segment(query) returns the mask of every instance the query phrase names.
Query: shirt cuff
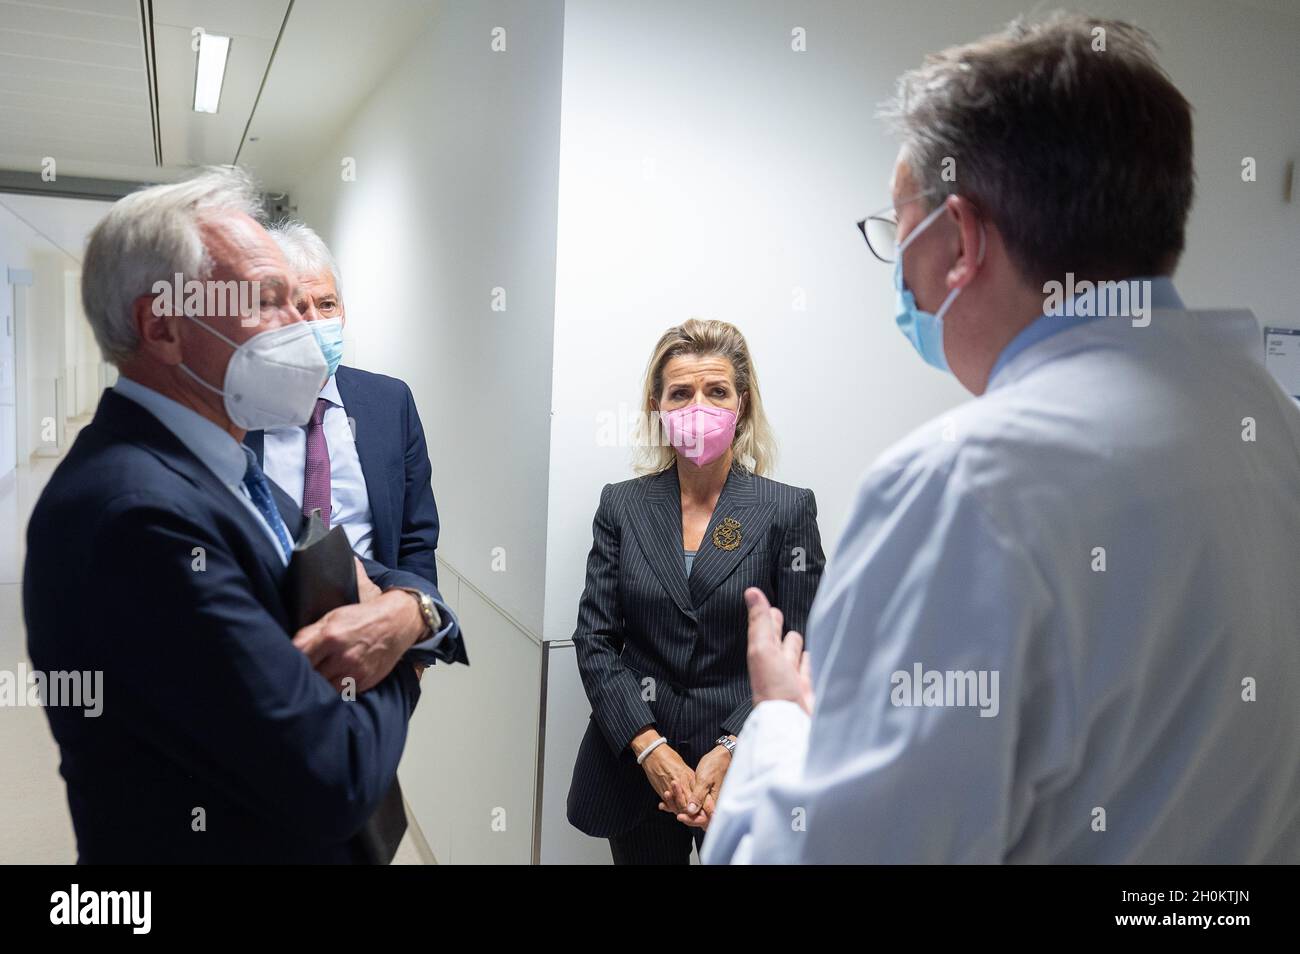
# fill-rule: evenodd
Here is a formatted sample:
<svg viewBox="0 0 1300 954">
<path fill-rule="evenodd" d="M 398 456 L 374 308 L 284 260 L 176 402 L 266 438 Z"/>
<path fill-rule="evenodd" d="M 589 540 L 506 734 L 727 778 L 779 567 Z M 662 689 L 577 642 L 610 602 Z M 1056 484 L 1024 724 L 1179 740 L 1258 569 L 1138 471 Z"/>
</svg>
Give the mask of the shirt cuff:
<svg viewBox="0 0 1300 954">
<path fill-rule="evenodd" d="M 807 749 L 811 719 L 796 702 L 763 701 L 753 709 L 739 735 L 735 754 L 725 776 L 718 800 L 717 812 L 711 821 L 701 856 L 704 864 L 749 863 L 753 856 L 752 833 L 755 819 L 775 784 L 784 778 L 795 777 L 802 769 Z"/>
<path fill-rule="evenodd" d="M 747 762 L 748 775 L 755 777 L 764 776 L 780 767 L 802 766 L 807 749 L 811 719 L 799 704 L 784 700 L 768 700 L 756 705 L 738 736 L 737 751 L 743 746 L 749 750 Z"/>
</svg>

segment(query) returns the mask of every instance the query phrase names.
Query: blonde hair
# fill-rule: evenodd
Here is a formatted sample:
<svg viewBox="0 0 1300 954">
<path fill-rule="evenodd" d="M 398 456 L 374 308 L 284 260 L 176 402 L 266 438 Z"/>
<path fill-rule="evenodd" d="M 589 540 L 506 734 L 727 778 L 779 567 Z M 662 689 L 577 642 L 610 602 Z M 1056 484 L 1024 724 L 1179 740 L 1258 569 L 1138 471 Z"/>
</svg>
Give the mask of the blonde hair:
<svg viewBox="0 0 1300 954">
<path fill-rule="evenodd" d="M 757 376 L 745 338 L 735 326 L 723 321 L 692 318 L 680 325 L 668 329 L 657 342 L 646 368 L 633 467 L 642 475 L 663 471 L 675 462 L 675 451 L 664 438 L 653 403 L 662 393 L 665 366 L 675 357 L 686 355 L 724 357 L 732 364 L 735 384 L 742 405 L 732 445 L 733 463 L 753 473 L 765 475 L 775 467 L 776 443 L 763 408 Z"/>
</svg>

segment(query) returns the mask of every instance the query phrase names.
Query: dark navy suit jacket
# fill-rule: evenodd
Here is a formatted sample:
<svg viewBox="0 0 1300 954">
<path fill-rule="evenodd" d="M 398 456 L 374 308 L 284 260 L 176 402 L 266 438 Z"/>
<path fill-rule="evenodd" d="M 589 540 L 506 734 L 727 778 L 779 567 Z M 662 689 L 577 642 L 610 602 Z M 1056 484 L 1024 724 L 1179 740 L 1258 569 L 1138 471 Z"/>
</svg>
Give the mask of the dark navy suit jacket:
<svg viewBox="0 0 1300 954">
<path fill-rule="evenodd" d="M 684 565 L 679 483 L 675 466 L 654 475 L 605 486 L 594 521 L 594 536 L 573 640 L 581 677 L 593 712 L 576 760 L 566 807 L 569 822 L 590 836 L 611 837 L 625 833 L 656 812 L 658 799 L 627 745 L 641 727 L 653 723 L 692 768 L 722 734 L 738 734 L 753 706 L 747 668 L 748 614 L 742 594 L 747 587 L 759 587 L 783 613 L 787 628 L 803 632 L 824 566 L 813 493 L 734 468 L 728 476 L 688 576 Z"/>
<path fill-rule="evenodd" d="M 381 565 L 409 571 L 437 584 L 435 553 L 439 534 L 439 519 L 431 484 L 431 467 L 423 428 L 409 387 L 399 379 L 340 365 L 335 377 L 347 416 L 353 420 L 357 451 L 366 485 L 374 531 L 372 558 Z M 249 431 L 244 441 L 263 462 L 264 436 L 262 431 Z"/>
<path fill-rule="evenodd" d="M 404 661 L 377 687 L 345 702 L 291 643 L 292 631 L 280 590 L 286 567 L 257 519 L 152 413 L 110 390 L 51 478 L 30 519 L 23 591 L 29 655 L 39 671 L 102 671 L 102 714 L 88 719 L 80 708 L 45 708 L 57 741 L 81 862 L 254 862 L 316 863 L 353 861 L 348 841 L 370 817 L 393 781 L 420 690 L 412 666 Z M 436 588 L 415 575 L 366 563 L 379 586 L 414 586 L 436 596 Z M 271 485 L 292 534 L 301 520 L 286 493 Z M 437 652 L 454 653 L 458 639 L 445 641 Z"/>
</svg>

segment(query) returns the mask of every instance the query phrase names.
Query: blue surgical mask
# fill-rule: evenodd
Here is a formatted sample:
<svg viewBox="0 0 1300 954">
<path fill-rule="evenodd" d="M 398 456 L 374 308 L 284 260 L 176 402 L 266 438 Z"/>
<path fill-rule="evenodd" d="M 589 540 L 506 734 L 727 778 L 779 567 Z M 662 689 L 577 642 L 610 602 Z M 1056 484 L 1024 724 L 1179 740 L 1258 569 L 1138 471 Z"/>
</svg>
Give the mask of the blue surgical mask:
<svg viewBox="0 0 1300 954">
<path fill-rule="evenodd" d="M 942 371 L 950 371 L 943 348 L 943 317 L 962 289 L 954 287 L 935 314 L 927 312 L 917 306 L 913 293 L 905 287 L 903 275 L 903 251 L 944 212 L 946 207 L 941 204 L 922 220 L 899 246 L 897 251 L 893 279 L 896 295 L 896 323 L 903 334 L 911 343 L 926 363 Z M 980 263 L 984 252 L 984 232 L 981 222 Z"/>
<path fill-rule="evenodd" d="M 341 362 L 343 351 L 343 327 L 341 318 L 317 319 L 308 323 L 314 332 L 318 345 L 327 362 L 329 376 L 333 376 Z"/>
</svg>

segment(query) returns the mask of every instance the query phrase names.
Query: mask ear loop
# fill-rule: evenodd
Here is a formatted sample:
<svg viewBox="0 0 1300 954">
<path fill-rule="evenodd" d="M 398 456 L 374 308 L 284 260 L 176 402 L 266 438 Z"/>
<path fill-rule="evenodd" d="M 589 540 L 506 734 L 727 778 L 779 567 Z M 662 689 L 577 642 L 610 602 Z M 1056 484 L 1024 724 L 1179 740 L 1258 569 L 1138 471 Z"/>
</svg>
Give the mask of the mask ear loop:
<svg viewBox="0 0 1300 954">
<path fill-rule="evenodd" d="M 936 319 L 941 322 L 944 315 L 953 301 L 963 289 L 961 286 L 952 289 L 936 313 Z M 977 267 L 982 264 L 986 249 L 986 232 L 982 220 L 980 226 L 981 230 L 980 237 L 980 243 L 977 258 Z"/>
<path fill-rule="evenodd" d="M 224 390 L 211 384 L 200 377 L 182 361 L 178 365 L 179 369 L 196 382 L 215 394 L 224 396 Z M 192 321 L 200 327 L 212 334 L 230 346 L 233 350 L 238 351 L 239 346 L 232 340 L 192 315 L 184 314 L 182 316 Z"/>
<path fill-rule="evenodd" d="M 200 377 L 184 363 L 180 363 L 177 367 L 188 376 L 203 387 L 216 394 L 223 396 L 225 393 L 223 389 L 214 386 Z"/>
<path fill-rule="evenodd" d="M 933 210 L 917 225 L 903 242 L 899 245 L 897 254 L 900 261 L 902 254 L 908 246 L 936 220 L 946 210 L 946 206 L 942 203 Z"/>
<path fill-rule="evenodd" d="M 210 326 L 205 322 L 199 321 L 197 317 L 189 314 L 184 314 L 183 316 L 226 343 L 233 349 L 237 350 L 239 346 L 236 342 Z"/>
</svg>

